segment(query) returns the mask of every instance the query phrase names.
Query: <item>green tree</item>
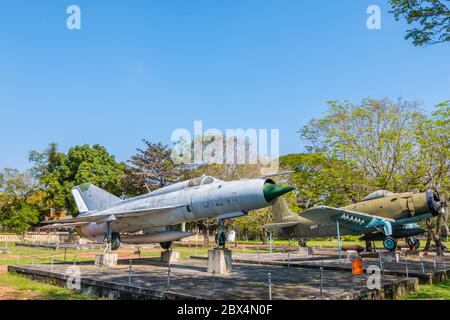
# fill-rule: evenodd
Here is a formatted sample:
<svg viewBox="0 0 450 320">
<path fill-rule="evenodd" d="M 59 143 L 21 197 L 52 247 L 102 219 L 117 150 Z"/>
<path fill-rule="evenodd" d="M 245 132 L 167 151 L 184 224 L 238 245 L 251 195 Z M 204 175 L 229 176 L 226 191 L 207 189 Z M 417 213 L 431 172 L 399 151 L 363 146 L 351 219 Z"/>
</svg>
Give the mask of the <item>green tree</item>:
<svg viewBox="0 0 450 320">
<path fill-rule="evenodd" d="M 346 102 L 342 103 L 335 101 L 329 102 L 330 108 L 322 119 L 314 119 L 300 130 L 301 137 L 309 142 L 308 150 L 345 163 L 355 172 L 360 173 L 358 178 L 364 188 L 387 189 L 396 192 L 412 191 L 417 192 L 422 192 L 428 189 L 435 189 L 439 191 L 444 202 L 448 201 L 450 167 L 449 152 L 450 113 L 448 101 L 438 105 L 436 111 L 428 115 L 418 109 L 415 103 L 400 101 L 396 103 L 386 100 L 364 99 L 361 104 L 356 105 Z M 439 240 L 440 229 L 446 215 L 440 215 L 433 225 L 429 222 L 430 230 L 435 240 Z"/>
<path fill-rule="evenodd" d="M 46 215 L 53 209 L 59 211 L 67 210 L 72 213 L 76 212 L 76 207 L 70 191 L 74 186 L 86 183 L 92 183 L 105 190 L 119 196 L 123 194 L 122 182 L 124 173 L 124 164 L 116 161 L 114 156 L 110 155 L 104 147 L 99 145 L 93 145 L 92 147 L 88 145 L 77 146 L 70 148 L 67 154 L 58 151 L 56 144 L 50 144 L 48 148 L 41 153 L 34 151 L 30 152 L 30 161 L 35 164 L 32 169 L 33 175 L 39 182 L 39 186 L 44 198 L 39 207 L 42 216 Z"/>
<path fill-rule="evenodd" d="M 51 143 L 48 148 L 41 153 L 32 150 L 29 155 L 30 162 L 34 164 L 31 171 L 36 180 L 39 181 L 39 188 L 43 195 L 43 199 L 38 205 L 41 220 L 48 214 L 52 208 L 58 211 L 71 208 L 70 187 L 66 185 L 67 180 L 66 176 L 68 170 L 65 165 L 68 157 L 63 153 L 58 151 L 57 144 Z"/>
<path fill-rule="evenodd" d="M 298 212 L 319 205 L 325 205 L 339 207 L 359 200 L 372 190 L 364 181 L 365 177 L 359 168 L 351 166 L 343 161 L 326 157 L 320 154 L 314 153 L 310 154 L 291 154 L 280 157 L 280 164 L 283 169 L 296 171 L 289 176 L 288 184 L 296 187 L 295 193 L 289 194 L 285 197 L 293 211 Z M 295 195 L 295 199 L 288 197 L 292 194 Z"/>
<path fill-rule="evenodd" d="M 39 211 L 33 206 L 34 202 L 33 195 L 36 190 L 36 185 L 31 176 L 28 172 L 19 172 L 14 169 L 5 169 L 0 172 L 0 229 L 7 231 L 13 231 L 19 233 L 23 233 L 31 226 L 35 224 L 39 221 Z"/>
<path fill-rule="evenodd" d="M 364 180 L 376 189 L 388 189 L 394 191 L 401 191 L 405 189 L 404 178 L 406 174 L 415 172 L 416 167 L 415 163 L 417 151 L 420 145 L 417 139 L 416 130 L 427 118 L 424 114 L 419 111 L 416 103 L 400 101 L 395 103 L 387 99 L 377 100 L 367 98 L 357 105 L 346 102 L 328 101 L 330 107 L 323 119 L 313 119 L 300 130 L 301 137 L 311 144 L 307 147 L 310 152 L 317 153 L 348 163 L 351 167 L 360 169 L 365 175 Z"/>
<path fill-rule="evenodd" d="M 421 147 L 416 162 L 416 170 L 410 179 L 416 187 L 423 190 L 427 188 L 431 188 L 437 190 L 444 202 L 445 212 L 434 221 L 430 220 L 426 222 L 430 231 L 425 248 L 430 248 L 432 238 L 435 242 L 440 241 L 440 234 L 443 228 L 448 235 L 448 199 L 450 199 L 450 101 L 446 101 L 438 105 L 430 118 L 419 127 L 417 131 L 418 139 Z"/>
<path fill-rule="evenodd" d="M 408 24 L 416 26 L 408 30 L 404 39 L 412 39 L 414 45 L 419 46 L 440 43 L 450 41 L 450 10 L 448 6 L 450 2 L 449 0 L 389 0 L 392 7 L 391 13 L 393 13 L 396 19 L 404 18 Z"/>
<path fill-rule="evenodd" d="M 153 143 L 143 139 L 144 144 L 147 145 L 145 149 L 138 148 L 137 153 L 128 160 L 129 165 L 126 166 L 126 174 L 123 182 L 126 190 L 129 195 L 137 195 L 163 187 L 183 180 L 189 170 L 189 166 L 182 164 L 175 164 L 171 157 L 172 151 L 168 146 L 160 143 Z"/>
</svg>

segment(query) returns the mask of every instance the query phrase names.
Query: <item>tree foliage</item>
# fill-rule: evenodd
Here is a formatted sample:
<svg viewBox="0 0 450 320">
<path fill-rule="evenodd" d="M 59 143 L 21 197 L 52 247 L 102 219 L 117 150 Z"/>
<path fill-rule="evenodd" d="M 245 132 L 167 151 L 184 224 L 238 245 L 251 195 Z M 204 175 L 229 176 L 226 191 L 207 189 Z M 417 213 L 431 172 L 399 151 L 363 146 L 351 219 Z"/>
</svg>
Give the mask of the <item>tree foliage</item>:
<svg viewBox="0 0 450 320">
<path fill-rule="evenodd" d="M 109 192 L 119 196 L 123 194 L 122 182 L 124 171 L 124 165 L 116 161 L 114 156 L 110 155 L 104 147 L 99 145 L 93 145 L 92 147 L 88 145 L 77 146 L 70 148 L 67 154 L 58 151 L 56 144 L 50 144 L 48 148 L 41 153 L 34 151 L 30 152 L 30 161 L 35 164 L 32 169 L 33 175 L 39 182 L 40 191 L 44 194 L 44 199 L 39 207 L 42 217 L 49 213 L 51 209 L 58 211 L 66 210 L 73 213 L 76 213 L 76 207 L 70 191 L 74 186 L 86 183 L 92 183 Z"/>
<path fill-rule="evenodd" d="M 17 233 L 23 233 L 32 225 L 38 222 L 39 218 L 39 213 L 34 205 L 37 198 L 34 196 L 36 185 L 31 176 L 28 172 L 24 173 L 19 172 L 13 169 L 5 169 L 0 172 L 0 229 L 7 231 L 13 231 Z"/>
<path fill-rule="evenodd" d="M 422 149 L 421 142 L 416 133 L 418 127 L 427 121 L 427 117 L 419 111 L 416 103 L 400 101 L 394 102 L 387 100 L 364 99 L 360 104 L 354 104 L 347 102 L 332 101 L 328 102 L 330 108 L 322 119 L 313 119 L 300 130 L 301 137 L 309 143 L 308 150 L 345 162 L 350 166 L 361 170 L 365 175 L 365 183 L 372 185 L 375 189 L 388 189 L 394 191 L 400 191 L 410 186 L 405 183 L 405 176 L 410 177 L 415 172 L 418 152 Z"/>
<path fill-rule="evenodd" d="M 300 130 L 301 137 L 309 143 L 308 149 L 311 153 L 310 157 L 315 157 L 319 154 L 327 158 L 325 163 L 331 161 L 332 165 L 318 170 L 320 177 L 316 183 L 315 176 L 309 176 L 301 171 L 296 176 L 304 187 L 303 193 L 308 193 L 308 180 L 313 182 L 312 188 L 318 193 L 319 200 L 326 200 L 327 204 L 338 203 L 347 197 L 347 185 L 355 190 L 386 189 L 396 192 L 412 191 L 422 192 L 428 189 L 438 190 L 445 204 L 449 200 L 450 162 L 450 110 L 449 101 L 439 104 L 431 115 L 425 113 L 418 108 L 416 103 L 400 101 L 394 102 L 387 100 L 364 99 L 359 105 L 334 101 L 329 102 L 329 109 L 323 118 L 312 120 Z M 445 215 L 440 215 L 434 224 L 435 230 L 431 232 L 437 240 Z M 329 187 L 335 199 L 327 198 Z M 344 178 L 336 185 L 338 175 Z"/>
<path fill-rule="evenodd" d="M 298 212 L 319 205 L 325 205 L 337 207 L 345 205 L 352 202 L 356 202 L 369 192 L 372 189 L 364 183 L 364 174 L 358 169 L 352 167 L 343 161 L 327 157 L 323 155 L 315 153 L 309 154 L 291 154 L 280 157 L 280 164 L 283 169 L 296 171 L 288 178 L 288 184 L 296 187 L 295 195 L 295 199 L 290 199 L 290 193 L 285 197 L 293 211 Z"/>
<path fill-rule="evenodd" d="M 172 151 L 168 146 L 160 143 L 153 143 L 143 139 L 144 144 L 147 145 L 145 149 L 138 148 L 136 153 L 128 162 L 131 164 L 126 166 L 126 173 L 124 180 L 125 189 L 129 195 L 137 195 L 142 194 L 150 190 L 152 191 L 165 186 L 171 184 L 181 181 L 185 176 L 189 168 L 185 165 L 181 164 L 175 164 L 171 157 Z"/>
<path fill-rule="evenodd" d="M 450 8 L 449 10 L 450 0 L 390 0 L 392 11 L 396 19 L 404 18 L 408 24 L 416 26 L 406 31 L 407 33 L 404 39 L 411 39 L 414 45 L 419 46 L 440 43 L 450 41 Z"/>
</svg>

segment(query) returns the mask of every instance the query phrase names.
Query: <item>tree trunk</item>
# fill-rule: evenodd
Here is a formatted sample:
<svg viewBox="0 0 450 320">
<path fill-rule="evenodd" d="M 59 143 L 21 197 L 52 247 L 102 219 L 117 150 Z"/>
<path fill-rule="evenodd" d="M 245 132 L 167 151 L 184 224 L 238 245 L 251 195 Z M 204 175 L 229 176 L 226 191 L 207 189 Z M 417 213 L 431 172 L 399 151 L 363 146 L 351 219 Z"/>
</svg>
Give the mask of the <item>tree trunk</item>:
<svg viewBox="0 0 450 320">
<path fill-rule="evenodd" d="M 263 242 L 263 245 L 266 245 L 267 243 L 268 238 L 267 231 L 265 228 L 263 231 L 263 240 L 262 238 Z"/>
<path fill-rule="evenodd" d="M 204 241 L 205 246 L 208 246 L 209 244 L 209 229 L 205 227 L 203 231 Z"/>
</svg>

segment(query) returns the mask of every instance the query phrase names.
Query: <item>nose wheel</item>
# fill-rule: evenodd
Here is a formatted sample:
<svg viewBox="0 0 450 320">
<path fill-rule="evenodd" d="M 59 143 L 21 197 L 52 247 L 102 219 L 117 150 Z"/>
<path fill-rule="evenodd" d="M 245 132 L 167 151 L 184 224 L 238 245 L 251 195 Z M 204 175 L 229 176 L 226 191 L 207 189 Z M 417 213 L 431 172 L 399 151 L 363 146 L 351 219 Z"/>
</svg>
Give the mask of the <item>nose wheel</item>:
<svg viewBox="0 0 450 320">
<path fill-rule="evenodd" d="M 392 252 L 394 252 L 396 250 L 397 246 L 397 241 L 393 238 L 389 236 L 385 238 L 383 242 L 384 248 Z"/>
<path fill-rule="evenodd" d="M 305 239 L 299 239 L 298 241 L 298 245 L 301 247 L 307 247 L 307 240 Z"/>
<path fill-rule="evenodd" d="M 172 244 L 174 243 L 170 242 L 164 242 L 160 243 L 161 247 L 165 250 L 171 250 Z"/>
<path fill-rule="evenodd" d="M 215 239 L 216 244 L 218 248 L 222 246 L 225 250 L 226 236 L 226 231 L 225 227 L 224 222 L 223 220 L 219 220 L 220 228 L 219 232 L 216 234 Z"/>
<path fill-rule="evenodd" d="M 407 241 L 407 243 L 410 248 L 410 250 L 415 251 L 420 247 L 420 243 L 419 239 L 415 238 L 408 238 Z"/>
</svg>

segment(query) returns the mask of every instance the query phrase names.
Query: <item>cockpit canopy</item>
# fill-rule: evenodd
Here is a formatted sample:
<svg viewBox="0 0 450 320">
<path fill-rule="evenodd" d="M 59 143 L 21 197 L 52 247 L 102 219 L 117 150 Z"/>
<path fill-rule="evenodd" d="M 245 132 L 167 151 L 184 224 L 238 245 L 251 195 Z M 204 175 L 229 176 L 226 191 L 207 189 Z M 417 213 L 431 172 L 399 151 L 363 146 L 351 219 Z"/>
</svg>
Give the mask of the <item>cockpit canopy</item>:
<svg viewBox="0 0 450 320">
<path fill-rule="evenodd" d="M 192 187 L 202 185 L 211 184 L 219 180 L 211 176 L 205 176 L 205 175 L 203 176 L 189 180 L 189 187 Z"/>
<path fill-rule="evenodd" d="M 362 199 L 362 201 L 366 201 L 375 199 L 389 196 L 394 194 L 395 193 L 385 190 L 378 190 L 376 191 L 371 193 Z"/>
</svg>

